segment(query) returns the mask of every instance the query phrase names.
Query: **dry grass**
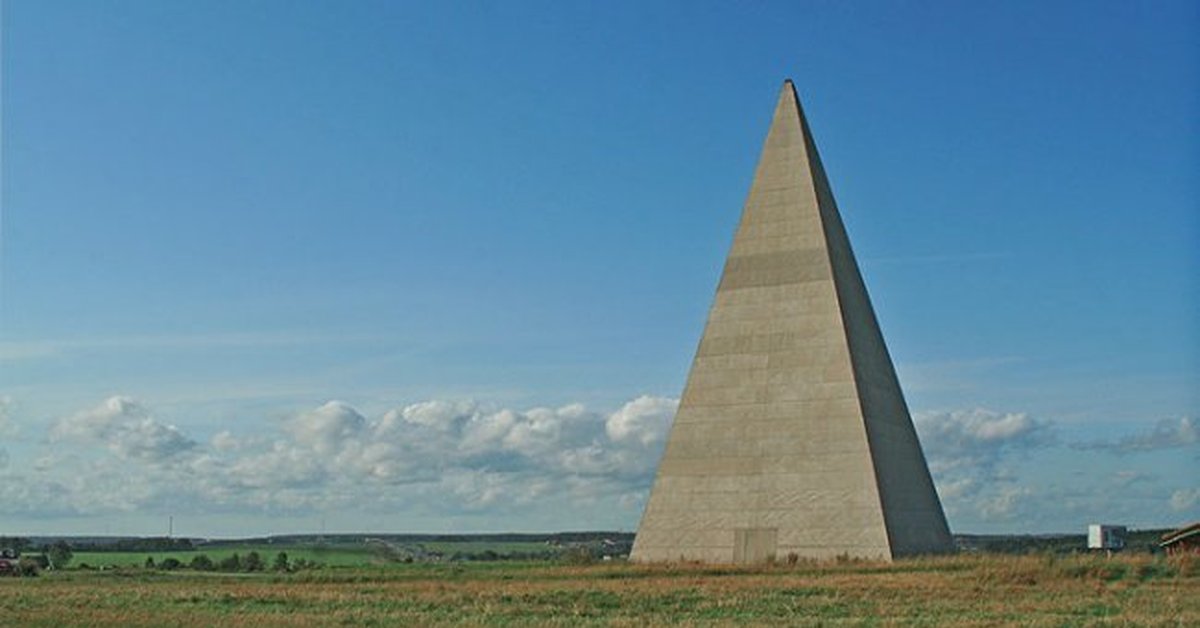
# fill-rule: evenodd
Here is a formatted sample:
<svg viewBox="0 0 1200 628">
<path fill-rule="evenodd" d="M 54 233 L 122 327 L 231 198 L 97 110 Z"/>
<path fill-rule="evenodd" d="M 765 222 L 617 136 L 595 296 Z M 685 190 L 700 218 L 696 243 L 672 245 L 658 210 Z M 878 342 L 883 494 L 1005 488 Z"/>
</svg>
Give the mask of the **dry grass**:
<svg viewBox="0 0 1200 628">
<path fill-rule="evenodd" d="M 334 569 L 290 576 L 111 573 L 68 573 L 27 580 L 0 580 L 0 624 L 29 625 L 382 625 L 493 624 L 516 625 L 613 625 L 844 624 L 989 626 L 994 625 L 1200 625 L 1200 574 L 1195 560 L 1173 561 L 1145 556 L 1055 558 L 1051 557 L 961 556 L 884 563 L 852 562 L 739 569 L 690 565 L 642 566 L 619 564 L 576 566 L 525 564 Z"/>
</svg>

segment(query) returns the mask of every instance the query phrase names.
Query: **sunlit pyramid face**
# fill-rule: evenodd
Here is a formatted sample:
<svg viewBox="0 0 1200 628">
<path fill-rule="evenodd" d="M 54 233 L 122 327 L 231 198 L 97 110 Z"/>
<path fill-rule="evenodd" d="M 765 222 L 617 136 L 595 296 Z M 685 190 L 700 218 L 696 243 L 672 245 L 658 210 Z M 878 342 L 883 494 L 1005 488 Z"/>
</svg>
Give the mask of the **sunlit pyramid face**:
<svg viewBox="0 0 1200 628">
<path fill-rule="evenodd" d="M 798 558 L 858 557 L 891 559 L 896 556 L 951 551 L 952 540 L 901 391 L 795 89 L 789 80 L 783 86 L 757 169 L 630 557 L 636 561 L 692 560 L 717 563 L 747 563 Z"/>
</svg>

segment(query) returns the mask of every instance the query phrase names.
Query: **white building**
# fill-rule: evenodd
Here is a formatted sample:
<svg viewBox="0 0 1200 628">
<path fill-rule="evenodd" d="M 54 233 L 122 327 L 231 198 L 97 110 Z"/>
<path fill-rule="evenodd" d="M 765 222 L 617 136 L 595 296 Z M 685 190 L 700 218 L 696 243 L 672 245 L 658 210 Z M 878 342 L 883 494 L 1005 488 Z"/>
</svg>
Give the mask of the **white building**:
<svg viewBox="0 0 1200 628">
<path fill-rule="evenodd" d="M 1094 524 L 1088 525 L 1088 549 L 1111 550 L 1118 550 L 1125 548 L 1125 541 L 1127 530 L 1125 526 Z"/>
</svg>

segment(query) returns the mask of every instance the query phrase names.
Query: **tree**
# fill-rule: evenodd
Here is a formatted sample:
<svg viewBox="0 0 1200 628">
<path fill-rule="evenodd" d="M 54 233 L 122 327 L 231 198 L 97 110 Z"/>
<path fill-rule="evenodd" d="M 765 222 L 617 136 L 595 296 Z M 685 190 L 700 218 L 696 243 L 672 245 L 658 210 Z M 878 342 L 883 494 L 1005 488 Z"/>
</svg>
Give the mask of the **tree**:
<svg viewBox="0 0 1200 628">
<path fill-rule="evenodd" d="M 190 569 L 198 571 L 211 571 L 214 567 L 214 562 L 206 555 L 202 554 L 193 557 L 190 563 Z"/>
<path fill-rule="evenodd" d="M 148 556 L 143 566 L 147 569 L 155 569 L 156 565 L 153 556 Z"/>
<path fill-rule="evenodd" d="M 19 554 L 32 546 L 28 538 L 20 537 L 12 537 L 0 536 L 0 549 L 10 549 Z"/>
<path fill-rule="evenodd" d="M 228 571 L 232 572 L 241 571 L 242 566 L 240 557 L 236 552 L 220 561 L 219 566 L 222 571 Z"/>
<path fill-rule="evenodd" d="M 73 553 L 69 544 L 64 540 L 57 541 L 48 548 L 46 554 L 50 562 L 51 566 L 55 569 L 65 568 L 69 563 L 73 557 Z"/>
<path fill-rule="evenodd" d="M 279 572 L 285 572 L 289 571 L 289 560 L 286 552 L 280 551 L 276 556 L 273 563 L 272 570 Z"/>
<path fill-rule="evenodd" d="M 20 558 L 18 564 L 18 571 L 21 576 L 32 577 L 39 575 L 41 567 L 35 559 L 26 556 Z"/>
<path fill-rule="evenodd" d="M 259 554 L 255 551 L 250 551 L 243 562 L 243 570 L 250 572 L 262 571 L 264 567 L 264 564 Z"/>
</svg>

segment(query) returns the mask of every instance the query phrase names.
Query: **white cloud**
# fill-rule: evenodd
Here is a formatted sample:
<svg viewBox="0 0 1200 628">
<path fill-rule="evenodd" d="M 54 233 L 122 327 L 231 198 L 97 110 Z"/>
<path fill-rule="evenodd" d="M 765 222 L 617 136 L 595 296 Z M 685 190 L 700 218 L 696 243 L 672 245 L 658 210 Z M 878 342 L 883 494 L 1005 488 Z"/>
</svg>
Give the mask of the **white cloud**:
<svg viewBox="0 0 1200 628">
<path fill-rule="evenodd" d="M 227 430 L 222 430 L 213 436 L 210 442 L 212 447 L 218 451 L 231 451 L 237 449 L 241 443 L 237 437 Z"/>
<path fill-rule="evenodd" d="M 1019 514 L 1027 499 L 1032 493 L 1031 489 L 1019 487 L 1005 487 L 996 494 L 980 500 L 979 507 L 981 514 L 990 519 L 1006 520 L 1015 518 Z"/>
<path fill-rule="evenodd" d="M 381 426 L 384 430 L 397 429 L 404 423 L 428 427 L 442 431 L 446 431 L 454 429 L 475 414 L 477 407 L 473 402 L 433 400 L 410 405 L 401 409 L 391 411 L 385 414 L 381 422 Z"/>
<path fill-rule="evenodd" d="M 0 396 L 0 438 L 8 438 L 16 435 L 17 431 L 15 423 L 11 418 L 11 411 L 12 401 L 10 397 L 4 396 Z M 4 469 L 8 463 L 9 457 L 6 449 L 0 446 L 0 469 Z"/>
<path fill-rule="evenodd" d="M 678 404 L 678 399 L 647 396 L 643 395 L 627 403 L 608 418 L 605 425 L 606 431 L 611 439 L 618 442 L 632 440 L 648 445 L 664 440 Z"/>
<path fill-rule="evenodd" d="M 1189 489 L 1181 489 L 1174 491 L 1169 500 L 1169 506 L 1172 511 L 1177 512 L 1182 512 L 1190 510 L 1200 502 L 1200 488 L 1191 488 Z"/>
<path fill-rule="evenodd" d="M 1154 427 L 1147 431 L 1133 434 L 1117 440 L 1077 444 L 1072 446 L 1079 449 L 1104 450 L 1119 453 L 1145 452 L 1166 449 L 1190 447 L 1200 444 L 1200 429 L 1193 418 L 1183 417 L 1179 419 L 1163 419 L 1156 423 Z"/>
<path fill-rule="evenodd" d="M 1004 413 L 978 408 L 969 410 L 918 413 L 913 419 L 947 515 L 963 515 L 990 522 L 1011 520 L 1032 495 L 1030 488 L 1013 485 L 1007 466 L 1011 458 L 1025 456 L 1031 451 L 1053 444 L 1055 439 L 1052 423 L 1035 419 L 1024 413 Z"/>
<path fill-rule="evenodd" d="M 11 439 L 17 437 L 20 433 L 19 427 L 13 415 L 15 404 L 10 396 L 0 395 L 0 438 Z"/>
<path fill-rule="evenodd" d="M 1131 451 L 1154 451 L 1191 446 L 1195 441 L 1195 424 L 1189 419 L 1161 422 L 1152 429 L 1107 442 L 1083 445 L 1059 439 L 1055 423 L 1020 413 L 976 409 L 945 412 L 918 413 L 913 418 L 947 516 L 959 526 L 1005 530 L 1017 525 L 1022 529 L 1075 529 L 1082 521 L 1105 520 L 1133 522 L 1140 526 L 1155 526 L 1174 516 L 1170 513 L 1187 511 L 1200 503 L 1200 490 L 1182 489 L 1172 493 L 1163 480 L 1174 475 L 1182 454 L 1160 456 L 1161 468 L 1150 459 L 1131 460 L 1120 456 Z M 1039 453 L 1056 446 L 1059 451 Z"/>
<path fill-rule="evenodd" d="M 990 472 L 1006 454 L 1042 447 L 1055 442 L 1051 423 L 1034 419 L 1024 413 L 1003 413 L 977 408 L 970 410 L 920 413 L 913 419 L 933 473 L 938 474 L 958 470 L 968 474 L 973 471 Z"/>
<path fill-rule="evenodd" d="M 278 441 L 267 451 L 245 456 L 232 461 L 223 476 L 215 474 L 222 472 L 219 464 L 205 465 L 205 469 L 214 474 L 209 480 L 225 481 L 231 486 L 241 488 L 279 489 L 317 486 L 327 478 L 326 459 L 317 452 L 293 446 L 285 441 Z"/>
<path fill-rule="evenodd" d="M 81 512 L 165 510 L 176 512 L 299 512 L 353 508 L 384 511 L 417 510 L 438 514 L 528 508 L 532 502 L 593 503 L 600 498 L 616 501 L 645 490 L 660 455 L 663 435 L 676 401 L 644 396 L 631 401 L 609 417 L 578 404 L 525 410 L 486 407 L 474 402 L 433 400 L 395 408 L 371 419 L 346 402 L 331 401 L 283 420 L 274 433 L 243 436 L 224 429 L 202 443 L 156 418 L 138 401 L 119 396 L 53 423 L 49 436 L 56 449 L 36 471 L 53 484 L 60 501 L 46 506 L 57 512 Z M 13 500 L 40 514 L 44 509 L 31 501 Z M 139 472 L 137 465 L 153 465 L 154 473 Z"/>
<path fill-rule="evenodd" d="M 199 440 L 162 420 L 140 402 L 117 396 L 53 423 L 46 446 L 11 451 L 8 467 L 0 469 L 0 500 L 9 515 L 26 517 L 97 516 L 109 513 L 161 513 L 269 518 L 341 512 L 381 517 L 399 516 L 452 521 L 459 517 L 484 521 L 570 521 L 571 513 L 626 513 L 640 509 L 650 485 L 678 401 L 642 395 L 605 414 L 579 404 L 521 409 L 497 407 L 470 401 L 430 400 L 369 414 L 338 400 L 318 405 L 278 421 L 243 419 L 244 431 L 233 426 Z M 1057 444 L 1052 423 L 1023 414 L 976 410 L 918 414 L 915 421 L 948 516 L 969 526 L 1055 525 L 1046 521 L 1087 521 L 1101 515 L 1135 521 L 1187 511 L 1200 503 L 1200 491 L 1185 488 L 1173 494 L 1156 478 L 1170 473 L 1136 464 L 1111 464 L 1080 475 L 1063 472 L 1035 478 L 1022 469 L 1034 451 Z M 1187 434 L 1175 424 L 1169 434 Z"/>
<path fill-rule="evenodd" d="M 164 424 L 156 420 L 137 402 L 127 397 L 113 396 L 93 409 L 75 414 L 57 422 L 51 431 L 50 437 L 53 442 L 70 441 L 103 445 L 121 458 L 148 461 L 162 461 L 193 448 L 197 444 L 172 425 Z"/>
<path fill-rule="evenodd" d="M 288 430 L 297 445 L 311 447 L 317 454 L 328 455 L 337 452 L 346 441 L 359 437 L 366 426 L 366 419 L 349 405 L 339 401 L 330 401 L 315 409 L 301 414 L 293 419 L 288 425 Z"/>
</svg>

